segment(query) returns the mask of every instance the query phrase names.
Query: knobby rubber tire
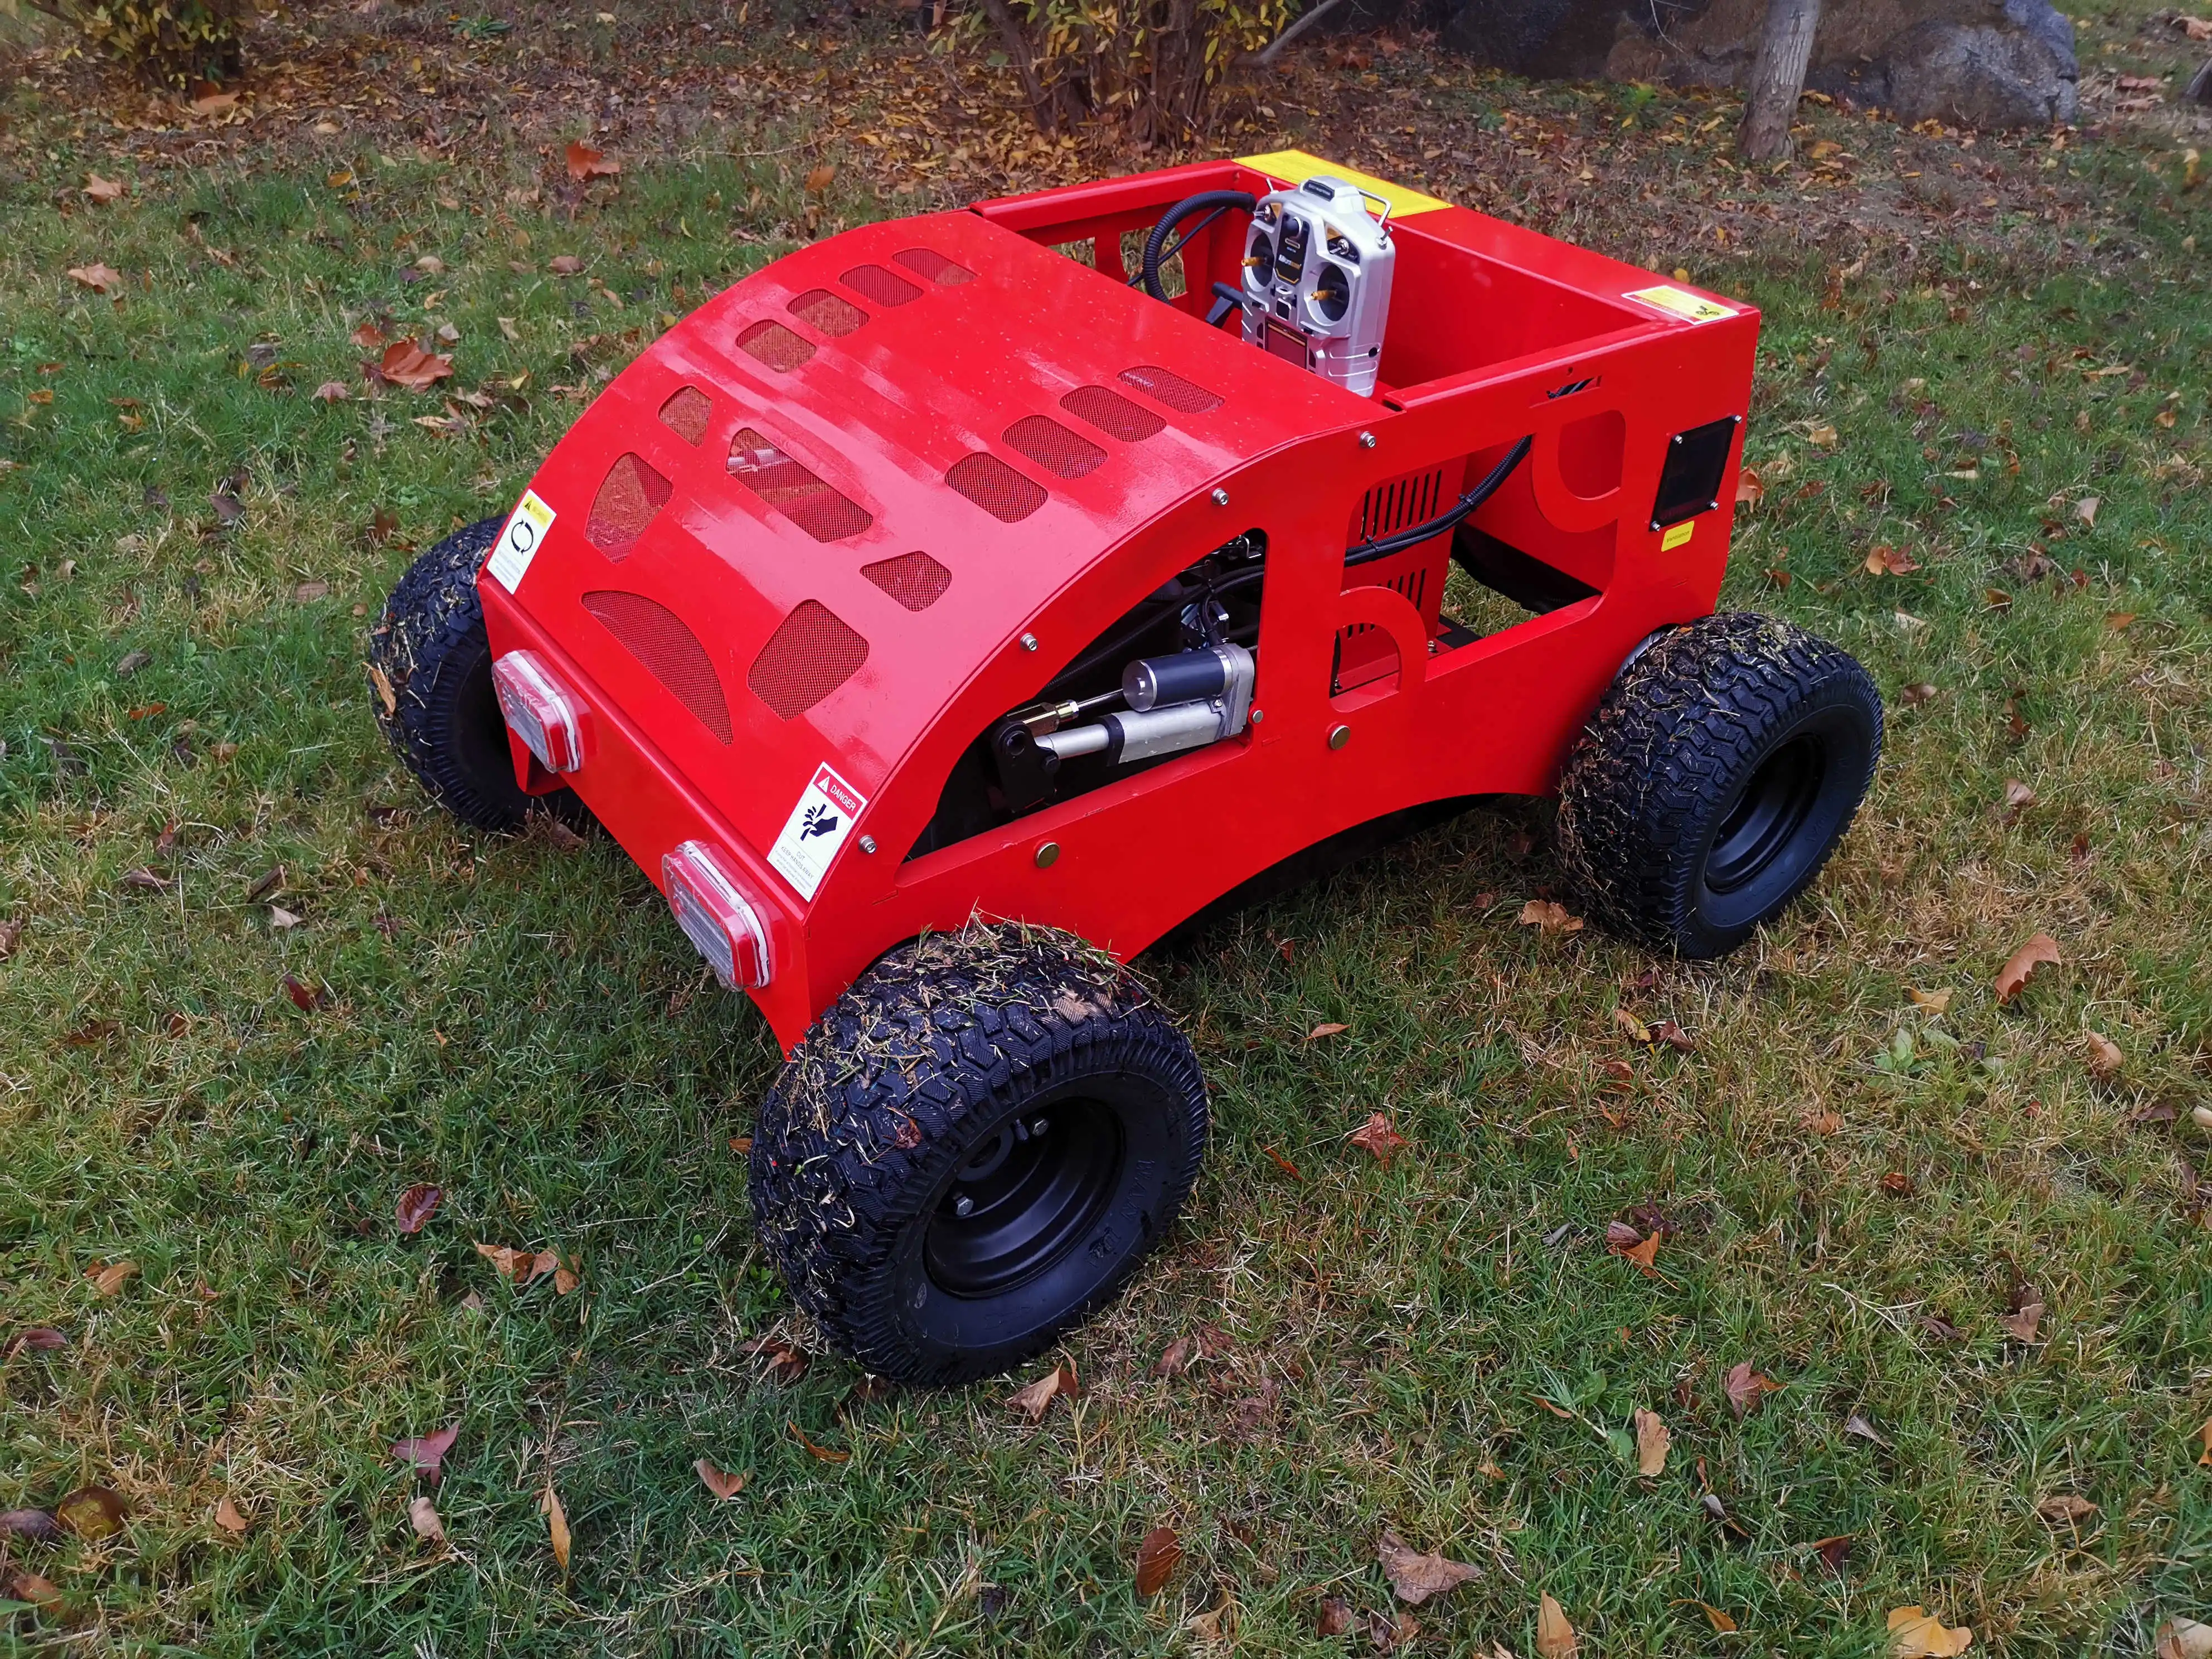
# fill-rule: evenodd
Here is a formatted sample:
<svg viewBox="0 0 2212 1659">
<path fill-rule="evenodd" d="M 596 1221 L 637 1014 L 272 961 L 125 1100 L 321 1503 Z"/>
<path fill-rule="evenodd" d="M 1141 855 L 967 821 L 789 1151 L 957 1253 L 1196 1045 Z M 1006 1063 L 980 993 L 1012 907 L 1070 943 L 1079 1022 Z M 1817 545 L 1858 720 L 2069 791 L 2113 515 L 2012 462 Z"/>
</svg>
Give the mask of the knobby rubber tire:
<svg viewBox="0 0 2212 1659">
<path fill-rule="evenodd" d="M 1571 751 L 1562 775 L 1557 836 L 1561 860 L 1583 913 L 1610 931 L 1687 958 L 1710 958 L 1735 949 L 1811 884 L 1848 828 L 1876 769 L 1883 729 L 1882 703 L 1869 675 L 1848 653 L 1787 623 L 1752 613 L 1723 613 L 1659 635 L 1616 678 Z M 1796 830 L 1782 839 L 1758 874 L 1724 893 L 1710 882 L 1716 841 L 1762 768 L 1791 746 L 1822 758 Z"/>
<path fill-rule="evenodd" d="M 495 832 L 520 830 L 534 807 L 580 826 L 589 817 L 572 791 L 532 796 L 517 784 L 490 676 L 491 654 L 477 585 L 477 573 L 505 521 L 493 517 L 450 535 L 416 559 L 392 589 L 371 637 L 370 660 L 391 690 L 392 706 L 372 679 L 372 696 L 379 723 L 398 755 L 432 797 L 465 823 Z"/>
<path fill-rule="evenodd" d="M 1069 935 L 1043 929 L 973 924 L 961 933 L 926 937 L 894 951 L 855 982 L 809 1031 L 760 1108 L 751 1150 L 750 1191 L 760 1237 L 799 1304 L 817 1319 L 832 1344 L 876 1375 L 939 1386 L 1000 1372 L 1034 1355 L 1113 1295 L 1166 1230 L 1191 1191 L 1207 1134 L 1209 1107 L 1191 1046 L 1128 973 Z M 1095 1215 L 1047 1271 L 997 1297 L 963 1297 L 944 1289 L 927 1243 L 963 1175 L 1010 1123 L 1055 1110 L 1099 1109 L 1118 1122 L 1124 1152 Z"/>
</svg>

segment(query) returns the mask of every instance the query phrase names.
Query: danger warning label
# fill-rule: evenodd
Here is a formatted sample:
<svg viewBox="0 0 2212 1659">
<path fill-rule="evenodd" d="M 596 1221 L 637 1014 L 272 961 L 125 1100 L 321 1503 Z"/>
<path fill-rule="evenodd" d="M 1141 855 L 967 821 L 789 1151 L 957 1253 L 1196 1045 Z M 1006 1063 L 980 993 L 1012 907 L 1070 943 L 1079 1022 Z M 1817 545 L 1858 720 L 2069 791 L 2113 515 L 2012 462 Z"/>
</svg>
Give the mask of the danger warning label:
<svg viewBox="0 0 2212 1659">
<path fill-rule="evenodd" d="M 803 898 L 811 900 L 865 805 L 866 799 L 823 763 L 805 787 L 768 854 L 769 864 L 789 881 Z"/>
</svg>

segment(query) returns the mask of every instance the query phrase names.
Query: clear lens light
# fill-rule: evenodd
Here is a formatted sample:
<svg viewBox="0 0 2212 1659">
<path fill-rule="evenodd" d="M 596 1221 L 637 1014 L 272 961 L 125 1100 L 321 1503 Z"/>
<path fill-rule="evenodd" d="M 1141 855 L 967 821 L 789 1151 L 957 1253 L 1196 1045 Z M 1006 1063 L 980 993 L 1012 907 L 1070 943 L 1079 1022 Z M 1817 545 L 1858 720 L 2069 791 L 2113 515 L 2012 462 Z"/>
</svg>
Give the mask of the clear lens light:
<svg viewBox="0 0 2212 1659">
<path fill-rule="evenodd" d="M 580 701 L 565 687 L 535 653 L 518 649 L 497 658 L 493 667 L 494 684 L 504 720 L 544 769 L 556 774 L 576 771 L 582 763 L 583 735 Z"/>
<path fill-rule="evenodd" d="M 767 930 L 760 915 L 741 890 L 725 856 L 706 842 L 689 840 L 665 856 L 663 868 L 664 884 L 675 920 L 728 989 L 759 988 L 768 984 L 772 969 Z"/>
</svg>

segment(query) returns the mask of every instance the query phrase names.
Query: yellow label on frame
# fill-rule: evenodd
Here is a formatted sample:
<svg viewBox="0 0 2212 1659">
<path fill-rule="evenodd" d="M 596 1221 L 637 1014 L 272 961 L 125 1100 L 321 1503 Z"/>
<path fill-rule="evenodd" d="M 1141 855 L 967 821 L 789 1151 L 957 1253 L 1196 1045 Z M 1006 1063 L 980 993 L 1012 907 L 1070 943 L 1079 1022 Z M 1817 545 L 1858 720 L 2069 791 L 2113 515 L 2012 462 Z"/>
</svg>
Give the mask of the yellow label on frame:
<svg viewBox="0 0 2212 1659">
<path fill-rule="evenodd" d="M 1672 550 L 1692 541 L 1696 526 L 1693 520 L 1680 523 L 1668 528 L 1662 535 L 1662 551 Z"/>
<path fill-rule="evenodd" d="M 1704 323 L 1739 315 L 1738 309 L 1694 295 L 1669 284 L 1662 284 L 1626 293 L 1624 297 L 1692 323 Z"/>
<path fill-rule="evenodd" d="M 1239 163 L 1297 187 L 1316 176 L 1340 179 L 1389 204 L 1394 216 L 1401 217 L 1449 207 L 1451 204 L 1301 151 L 1286 150 L 1238 158 Z"/>
</svg>

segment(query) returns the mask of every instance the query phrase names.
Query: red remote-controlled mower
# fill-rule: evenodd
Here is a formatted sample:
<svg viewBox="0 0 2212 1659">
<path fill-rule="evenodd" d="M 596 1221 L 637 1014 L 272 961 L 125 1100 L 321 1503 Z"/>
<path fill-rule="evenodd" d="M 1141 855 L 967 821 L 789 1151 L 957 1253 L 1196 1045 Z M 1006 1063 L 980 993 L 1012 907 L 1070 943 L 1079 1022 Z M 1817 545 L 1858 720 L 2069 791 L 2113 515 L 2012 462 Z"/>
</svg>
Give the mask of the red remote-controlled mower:
<svg viewBox="0 0 2212 1659">
<path fill-rule="evenodd" d="M 1558 796 L 1559 854 L 1587 915 L 1618 933 L 1689 958 L 1729 951 L 1811 882 L 1850 822 L 1875 768 L 1883 713 L 1869 677 L 1846 653 L 1775 619 L 1717 614 L 1759 325 L 1755 313 L 1533 233 L 1292 151 L 1051 191 L 854 229 L 787 255 L 709 301 L 618 374 L 556 447 L 513 513 L 462 531 L 416 561 L 390 596 L 374 645 L 385 729 L 430 793 L 472 825 L 514 829 L 532 807 L 595 818 L 641 865 L 722 982 L 753 998 L 789 1059 L 758 1114 L 750 1180 L 759 1231 L 799 1302 L 854 1359 L 888 1377 L 946 1383 L 1006 1369 L 1111 1296 L 1186 1200 L 1208 1130 L 1206 1090 L 1191 1047 L 1120 964 L 1188 919 L 1498 793 Z"/>
</svg>

